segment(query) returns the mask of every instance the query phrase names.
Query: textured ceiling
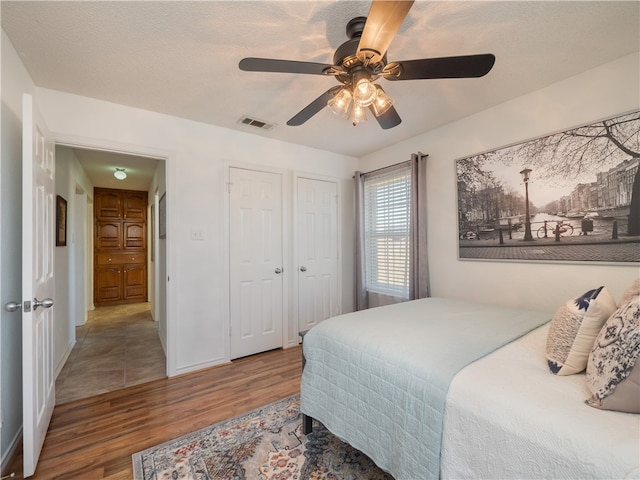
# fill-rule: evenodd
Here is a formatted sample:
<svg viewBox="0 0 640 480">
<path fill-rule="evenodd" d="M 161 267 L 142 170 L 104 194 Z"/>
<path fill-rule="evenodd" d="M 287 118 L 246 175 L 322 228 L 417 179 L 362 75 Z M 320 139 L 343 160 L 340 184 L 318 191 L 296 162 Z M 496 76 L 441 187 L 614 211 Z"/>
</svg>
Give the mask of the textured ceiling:
<svg viewBox="0 0 640 480">
<path fill-rule="evenodd" d="M 357 1 L 217 1 L 71 2 L 55 1 L 15 2 L 2 0 L 2 25 L 38 86 L 123 104 L 358 157 L 640 50 L 640 2 L 590 1 L 524 1 L 416 2 L 389 49 L 388 61 L 492 52 L 497 58 L 495 66 L 487 76 L 477 79 L 417 80 L 401 82 L 379 81 L 396 102 L 395 106 L 403 121 L 398 127 L 383 131 L 374 119 L 354 127 L 325 108 L 301 127 L 288 127 L 286 121 L 337 82 L 331 77 L 274 73 L 243 72 L 238 69 L 239 59 L 249 56 L 332 63 L 333 51 L 346 40 L 345 25 L 354 16 L 366 16 L 371 2 Z M 263 131 L 237 123 L 244 114 L 277 125 L 271 131 Z"/>
<path fill-rule="evenodd" d="M 155 159 L 119 153 L 72 148 L 76 156 L 92 183 L 95 187 L 121 189 L 148 191 L 150 187 L 153 176 L 160 161 Z M 117 180 L 113 175 L 116 167 L 124 169 L 128 177 L 124 180 Z"/>
</svg>

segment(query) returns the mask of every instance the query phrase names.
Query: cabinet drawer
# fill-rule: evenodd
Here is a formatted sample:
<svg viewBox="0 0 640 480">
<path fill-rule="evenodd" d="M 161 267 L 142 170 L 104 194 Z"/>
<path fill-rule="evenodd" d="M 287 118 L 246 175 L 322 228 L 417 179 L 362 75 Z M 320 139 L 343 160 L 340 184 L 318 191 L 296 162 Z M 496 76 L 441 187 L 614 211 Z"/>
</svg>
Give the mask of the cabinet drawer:
<svg viewBox="0 0 640 480">
<path fill-rule="evenodd" d="M 101 266 L 108 265 L 140 264 L 143 264 L 145 261 L 145 255 L 141 253 L 97 253 L 97 264 Z"/>
</svg>

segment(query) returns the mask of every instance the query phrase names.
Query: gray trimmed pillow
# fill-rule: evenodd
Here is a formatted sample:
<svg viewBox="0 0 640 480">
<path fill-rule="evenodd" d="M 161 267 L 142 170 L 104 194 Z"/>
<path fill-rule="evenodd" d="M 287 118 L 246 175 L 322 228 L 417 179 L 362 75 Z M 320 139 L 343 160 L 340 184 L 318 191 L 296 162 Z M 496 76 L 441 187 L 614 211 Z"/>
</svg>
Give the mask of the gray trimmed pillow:
<svg viewBox="0 0 640 480">
<path fill-rule="evenodd" d="M 586 375 L 586 385 L 592 396 L 584 402 L 595 408 L 634 413 L 640 413 L 640 296 L 635 296 L 632 300 L 618 309 L 606 322 L 596 340 L 589 358 Z"/>
<path fill-rule="evenodd" d="M 582 372 L 587 366 L 588 359 L 595 340 L 604 324 L 617 308 L 615 300 L 605 287 L 601 287 L 591 290 L 573 300 L 568 301 L 558 309 L 551 321 L 546 344 L 546 355 L 549 368 L 552 373 L 559 375 L 569 375 Z"/>
</svg>

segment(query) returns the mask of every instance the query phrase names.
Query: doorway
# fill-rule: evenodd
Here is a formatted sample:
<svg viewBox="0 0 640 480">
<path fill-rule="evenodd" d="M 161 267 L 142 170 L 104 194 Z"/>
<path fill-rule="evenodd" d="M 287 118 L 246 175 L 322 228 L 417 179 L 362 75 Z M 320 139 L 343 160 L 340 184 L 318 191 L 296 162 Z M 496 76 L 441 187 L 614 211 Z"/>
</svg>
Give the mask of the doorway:
<svg viewBox="0 0 640 480">
<path fill-rule="evenodd" d="M 56 270 L 72 272 L 69 276 L 56 276 L 56 290 L 67 299 L 68 311 L 58 313 L 64 318 L 69 318 L 68 325 L 60 326 L 58 351 L 66 350 L 63 356 L 57 359 L 57 403 L 118 389 L 149 380 L 166 377 L 167 361 L 160 335 L 166 334 L 166 321 L 157 323 L 158 317 L 167 318 L 157 304 L 166 305 L 163 297 L 154 293 L 166 291 L 156 287 L 158 276 L 154 273 L 166 264 L 164 256 L 156 254 L 154 259 L 150 250 L 143 260 L 149 271 L 149 302 L 132 303 L 121 307 L 95 308 L 93 300 L 94 284 L 94 187 L 140 190 L 148 193 L 149 205 L 144 205 L 147 215 L 154 211 L 158 190 L 165 190 L 165 162 L 159 159 L 67 145 L 56 145 L 56 191 L 62 196 L 70 195 L 68 247 L 56 250 Z M 116 166 L 127 171 L 126 181 L 117 180 L 113 175 Z M 150 242 L 151 224 L 145 233 L 147 249 L 152 245 L 158 250 L 158 241 Z M 135 349 L 136 343 L 147 347 Z"/>
</svg>

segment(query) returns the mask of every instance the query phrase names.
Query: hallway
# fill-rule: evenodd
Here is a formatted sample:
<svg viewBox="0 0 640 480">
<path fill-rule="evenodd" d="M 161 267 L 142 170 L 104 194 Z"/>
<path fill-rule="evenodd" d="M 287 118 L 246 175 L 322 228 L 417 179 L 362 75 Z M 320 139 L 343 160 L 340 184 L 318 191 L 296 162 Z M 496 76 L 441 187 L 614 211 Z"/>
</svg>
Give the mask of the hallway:
<svg viewBox="0 0 640 480">
<path fill-rule="evenodd" d="M 89 312 L 86 324 L 76 328 L 76 344 L 56 381 L 56 401 L 57 405 L 166 377 L 166 360 L 158 334 L 157 324 L 151 317 L 149 302 L 115 306 L 101 307 Z"/>
</svg>

